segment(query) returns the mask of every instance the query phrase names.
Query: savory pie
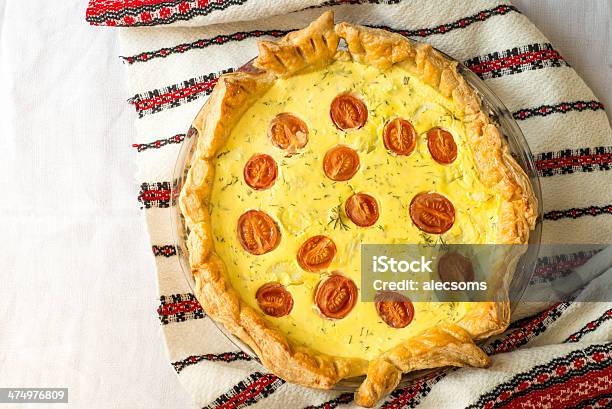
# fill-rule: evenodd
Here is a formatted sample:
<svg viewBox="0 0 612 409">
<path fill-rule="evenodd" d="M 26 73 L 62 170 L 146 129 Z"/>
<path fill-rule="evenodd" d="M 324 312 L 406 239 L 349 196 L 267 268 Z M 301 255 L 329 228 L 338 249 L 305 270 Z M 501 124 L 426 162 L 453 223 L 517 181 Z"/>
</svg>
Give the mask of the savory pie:
<svg viewBox="0 0 612 409">
<path fill-rule="evenodd" d="M 397 34 L 346 23 L 334 24 L 332 12 L 327 12 L 305 29 L 292 32 L 278 42 L 260 41 L 259 55 L 247 69 L 221 76 L 212 94 L 193 124 L 200 138 L 179 202 L 189 229 L 188 248 L 197 297 L 206 312 L 252 348 L 270 371 L 290 382 L 317 388 L 329 388 L 344 378 L 367 375 L 356 393 L 356 403 L 369 407 L 397 386 L 403 372 L 448 365 L 485 367 L 489 357 L 473 342 L 501 332 L 508 326 L 509 308 L 506 301 L 473 303 L 413 302 L 398 294 L 385 294 L 374 302 L 360 302 L 360 244 L 444 242 L 449 243 L 526 243 L 536 220 L 536 202 L 527 177 L 511 156 L 497 128 L 482 109 L 479 97 L 458 73 L 456 65 L 425 44 L 414 44 Z M 338 48 L 342 38 L 349 50 Z"/>
</svg>

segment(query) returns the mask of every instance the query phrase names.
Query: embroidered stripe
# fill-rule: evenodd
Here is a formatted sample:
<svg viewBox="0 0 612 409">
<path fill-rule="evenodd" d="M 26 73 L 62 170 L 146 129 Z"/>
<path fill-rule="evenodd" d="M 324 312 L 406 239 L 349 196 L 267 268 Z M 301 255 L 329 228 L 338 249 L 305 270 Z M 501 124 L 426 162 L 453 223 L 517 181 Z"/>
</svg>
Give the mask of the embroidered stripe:
<svg viewBox="0 0 612 409">
<path fill-rule="evenodd" d="M 146 4 L 142 2 L 134 3 L 134 7 L 129 7 L 117 8 L 113 10 L 92 2 L 86 12 L 86 20 L 93 25 L 100 25 L 126 27 L 145 26 L 152 26 L 162 24 L 168 24 L 178 21 L 185 21 L 197 16 L 205 16 L 211 14 L 212 12 L 224 10 L 232 6 L 244 4 L 248 0 L 185 0 L 181 1 L 166 1 L 153 4 Z"/>
<path fill-rule="evenodd" d="M 487 354 L 491 355 L 499 353 L 512 351 L 524 345 L 532 339 L 546 331 L 551 324 L 561 317 L 564 311 L 568 309 L 571 304 L 567 302 L 559 303 L 533 317 L 521 321 L 518 327 L 510 332 L 503 335 L 500 338 L 489 341 L 483 349 Z"/>
<path fill-rule="evenodd" d="M 237 352 L 227 352 L 216 354 L 192 355 L 182 360 L 174 362 L 172 364 L 176 372 L 179 373 L 185 368 L 203 361 L 220 362 L 248 361 L 253 359 L 247 354 L 241 351 Z"/>
<path fill-rule="evenodd" d="M 538 259 L 536 268 L 530 282 L 532 284 L 548 282 L 565 276 L 571 272 L 571 270 L 584 264 L 602 249 L 594 249 L 596 250 L 583 251 L 567 254 L 563 254 L 552 256 L 545 256 Z"/>
<path fill-rule="evenodd" d="M 379 28 L 397 33 L 407 37 L 426 37 L 437 34 L 444 34 L 459 29 L 465 28 L 475 23 L 485 21 L 494 16 L 503 15 L 513 12 L 520 13 L 520 12 L 515 6 L 504 4 L 492 8 L 483 10 L 473 15 L 456 20 L 452 22 L 440 25 L 430 28 L 423 28 L 411 30 L 393 28 L 388 26 L 380 25 L 370 25 L 370 27 Z"/>
<path fill-rule="evenodd" d="M 286 382 L 271 374 L 264 374 L 260 372 L 255 372 L 249 375 L 247 379 L 238 383 L 228 392 L 220 396 L 213 402 L 202 409 L 240 409 L 252 405 L 260 400 L 269 396 L 282 385 Z"/>
<path fill-rule="evenodd" d="M 608 321 L 612 320 L 612 308 L 606 311 L 598 318 L 586 324 L 583 328 L 567 337 L 564 342 L 567 343 L 571 343 L 580 341 L 583 336 L 594 331 L 598 328 L 604 323 Z"/>
<path fill-rule="evenodd" d="M 594 100 L 584 101 L 563 102 L 553 105 L 543 105 L 538 107 L 519 110 L 513 113 L 513 117 L 517 120 L 525 120 L 534 117 L 542 117 L 558 113 L 562 114 L 573 111 L 581 112 L 587 110 L 593 111 L 604 110 L 605 108 L 601 102 Z"/>
<path fill-rule="evenodd" d="M 610 393 L 610 378 L 612 374 L 612 359 L 611 344 L 606 345 L 593 345 L 581 350 L 577 350 L 543 364 L 535 366 L 528 371 L 518 374 L 508 381 L 496 386 L 490 391 L 480 396 L 477 402 L 467 407 L 470 409 L 512 407 L 575 407 L 580 402 L 598 396 L 605 396 Z"/>
<path fill-rule="evenodd" d="M 167 208 L 175 204 L 175 198 L 171 198 L 171 182 L 166 181 L 164 182 L 142 183 L 139 195 L 138 196 L 138 201 L 147 209 L 155 207 L 160 208 Z"/>
<path fill-rule="evenodd" d="M 205 317 L 205 314 L 200 304 L 192 293 L 184 293 L 182 294 L 175 294 L 167 296 L 164 295 L 160 296 L 160 304 L 157 310 L 158 316 L 163 326 L 172 322 L 182 322 L 191 319 L 200 319 Z"/>
<path fill-rule="evenodd" d="M 167 258 L 173 256 L 177 255 L 176 247 L 173 245 L 153 245 L 152 248 L 154 256 L 162 256 Z"/>
<path fill-rule="evenodd" d="M 420 402 L 431 390 L 433 386 L 442 379 L 447 376 L 447 372 L 445 370 L 444 372 L 434 373 L 425 378 L 416 384 L 406 388 L 399 388 L 390 393 L 390 399 L 387 400 L 382 404 L 381 409 L 392 409 L 409 407 L 412 408 L 416 407 Z"/>
<path fill-rule="evenodd" d="M 193 101 L 211 93 L 220 75 L 234 71 L 230 68 L 217 73 L 212 73 L 187 80 L 181 83 L 150 91 L 139 94 L 137 94 L 127 101 L 134 105 L 139 116 L 142 117 L 148 114 L 156 113 L 168 108 L 177 107 L 184 103 Z"/>
<path fill-rule="evenodd" d="M 610 170 L 612 163 L 612 146 L 600 147 L 573 149 L 567 149 L 555 152 L 546 152 L 535 155 L 536 166 L 539 176 L 549 176 L 579 172 L 591 172 L 595 170 Z"/>
<path fill-rule="evenodd" d="M 481 78 L 486 79 L 494 78 L 548 67 L 559 67 L 568 65 L 558 52 L 554 49 L 550 43 L 538 44 L 536 43 L 507 50 L 476 57 L 465 61 L 464 64 Z"/>
<path fill-rule="evenodd" d="M 179 53 L 180 54 L 196 49 L 202 49 L 212 45 L 220 45 L 232 42 L 241 41 L 250 38 L 256 38 L 264 36 L 282 37 L 292 30 L 254 30 L 246 32 L 240 32 L 224 35 L 220 35 L 206 39 L 200 39 L 190 43 L 184 43 L 176 46 L 163 48 L 153 51 L 148 51 L 132 56 L 125 57 L 121 56 L 122 59 L 129 64 L 137 62 L 145 62 L 157 58 L 165 58 L 170 55 Z"/>
<path fill-rule="evenodd" d="M 465 64 L 482 78 L 490 78 L 513 74 L 527 70 L 539 69 L 548 66 L 556 66 L 567 65 L 564 61 L 551 57 L 558 54 L 550 44 L 534 44 L 522 47 L 516 47 L 510 50 L 492 53 L 486 56 L 476 57 L 465 62 Z M 127 101 L 134 104 L 139 117 L 158 112 L 168 108 L 178 107 L 184 103 L 193 101 L 205 95 L 209 95 L 214 87 L 220 74 L 234 71 L 233 67 L 218 73 L 212 73 L 159 89 L 138 94 Z"/>
<path fill-rule="evenodd" d="M 608 214 L 612 214 L 612 205 L 607 205 L 603 206 L 591 206 L 583 208 L 572 208 L 564 210 L 556 210 L 550 211 L 544 214 L 544 219 L 554 221 L 568 218 L 575 219 L 586 216 L 590 216 L 594 217 Z"/>
<path fill-rule="evenodd" d="M 133 144 L 132 147 L 137 148 L 138 152 L 144 151 L 148 149 L 158 149 L 164 146 L 171 144 L 180 144 L 185 138 L 186 134 L 177 134 L 169 138 L 156 140 L 145 144 Z"/>
<path fill-rule="evenodd" d="M 159 58 L 165 58 L 170 55 L 175 54 L 181 54 L 194 49 L 202 49 L 212 45 L 220 45 L 232 42 L 241 41 L 251 38 L 258 38 L 264 36 L 281 37 L 294 30 L 253 30 L 244 32 L 237 32 L 229 34 L 222 34 L 211 38 L 201 39 L 188 43 L 184 43 L 170 47 L 166 47 L 152 51 L 147 51 L 131 56 L 122 56 L 121 58 L 129 64 L 133 64 L 137 62 L 144 62 Z M 493 16 L 507 14 L 511 12 L 519 12 L 514 6 L 508 5 L 501 5 L 494 8 L 485 10 L 470 16 L 445 24 L 430 28 L 424 28 L 412 30 L 397 29 L 387 26 L 369 26 L 390 31 L 409 37 L 425 37 L 434 34 L 443 34 L 453 30 L 467 27 L 477 22 L 484 21 Z"/>
</svg>

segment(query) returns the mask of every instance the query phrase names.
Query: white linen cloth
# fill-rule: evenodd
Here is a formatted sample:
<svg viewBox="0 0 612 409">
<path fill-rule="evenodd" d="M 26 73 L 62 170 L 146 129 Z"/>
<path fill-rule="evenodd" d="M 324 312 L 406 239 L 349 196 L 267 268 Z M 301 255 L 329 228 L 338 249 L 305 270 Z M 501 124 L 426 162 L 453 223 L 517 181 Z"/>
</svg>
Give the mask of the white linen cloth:
<svg viewBox="0 0 612 409">
<path fill-rule="evenodd" d="M 127 75 L 118 57 L 120 53 L 117 32 L 93 29 L 83 21 L 86 3 L 81 0 L 63 0 L 61 4 L 40 0 L 0 0 L 0 242 L 2 250 L 0 261 L 0 387 L 68 387 L 69 404 L 0 404 L 2 408 L 16 409 L 29 408 L 123 409 L 192 408 L 193 402 L 180 383 L 167 359 L 167 355 L 155 310 L 158 302 L 154 259 L 148 242 L 144 217 L 137 202 L 138 188 L 134 180 L 136 152 L 131 146 L 135 134 L 133 109 L 126 101 Z"/>
<path fill-rule="evenodd" d="M 611 153 L 612 135 L 607 117 L 591 91 L 535 27 L 508 2 L 488 1 L 452 2 L 409 1 L 335 6 L 336 20 L 403 29 L 418 37 L 422 28 L 437 28 L 425 33 L 425 40 L 477 70 L 520 121 L 532 150 L 541 163 L 545 218 L 543 242 L 609 242 L 612 237 L 612 220 L 609 206 L 612 202 L 606 165 L 596 164 L 592 171 L 585 171 L 583 159 L 573 163 L 573 173 L 566 175 L 561 165 L 545 165 L 546 155 L 556 158 L 562 149 L 569 149 L 572 159 L 586 154 L 579 149 L 590 147 L 587 156 L 592 159 L 597 147 L 604 147 L 604 155 Z M 290 14 L 271 15 L 268 1 L 238 5 L 219 13 L 219 22 L 238 21 L 219 25 L 191 28 L 132 28 L 121 32 L 123 57 L 128 64 L 132 100 L 140 117 L 136 122 L 139 145 L 144 146 L 164 137 L 182 134 L 205 100 L 208 83 L 224 70 L 237 68 L 256 55 L 256 38 L 264 32 L 276 38 L 285 31 L 305 26 L 322 12 L 322 8 L 312 8 Z M 350 404 L 350 394 L 317 391 L 283 383 L 253 361 L 247 361 L 217 330 L 201 311 L 193 308 L 191 292 L 174 257 L 159 257 L 158 270 L 162 307 L 187 308 L 187 314 L 162 318 L 170 321 L 164 327 L 169 354 L 184 383 L 199 405 L 231 407 L 255 406 L 272 407 Z M 425 407 L 485 405 L 487 394 L 513 387 L 516 375 L 537 377 L 537 366 L 549 364 L 556 359 L 571 359 L 572 353 L 584 354 L 589 345 L 610 342 L 610 326 L 607 314 L 610 304 L 574 304 L 555 306 L 552 312 L 536 318 L 546 335 L 538 335 L 531 329 L 517 329 L 508 339 L 522 338 L 514 346 L 527 345 L 512 353 L 495 356 L 490 369 L 463 369 L 398 392 L 382 401 L 382 405 L 418 405 Z M 167 144 L 161 149 L 145 147 L 139 158 L 139 180 L 143 182 L 144 201 L 152 244 L 167 245 L 173 243 L 169 222 L 168 201 L 148 196 L 162 193 L 172 182 L 172 171 L 180 144 Z M 601 323 L 577 342 L 563 342 L 588 323 L 600 319 Z M 174 24 L 198 25 L 212 22 L 208 16 Z M 283 14 L 292 3 L 297 11 L 308 4 L 303 2 L 284 2 Z M 576 378 L 562 379 L 569 389 L 583 391 L 572 384 Z M 198 88 L 194 102 L 186 96 Z M 560 404 L 551 392 L 549 404 Z M 594 238 L 592 223 L 597 223 L 598 236 Z M 536 61 L 523 63 L 516 55 Z M 558 109 L 567 113 L 550 113 Z"/>
<path fill-rule="evenodd" d="M 61 9 L 51 2 L 7 0 L 0 2 L 0 106 L 3 112 L 0 129 L 4 143 L 0 153 L 0 183 L 4 197 L 0 221 L 5 256 L 0 264 L 0 318 L 0 386 L 69 386 L 73 408 L 185 408 L 193 406 L 175 379 L 160 342 L 153 284 L 153 259 L 143 237 L 142 217 L 133 201 L 138 192 L 132 178 L 134 167 L 128 164 L 137 154 L 129 148 L 135 130 L 129 126 L 135 110 L 125 103 L 126 94 L 122 67 L 117 62 L 118 51 L 113 32 L 90 28 L 81 21 L 86 6 L 82 1 L 63 1 Z M 568 42 L 565 49 L 593 57 L 588 62 L 602 61 L 600 48 Z M 562 339 L 552 327 L 525 345 L 545 345 Z M 458 380 L 448 385 L 449 376 L 434 387 L 451 397 L 461 388 Z M 579 308 L 563 312 L 564 323 L 575 321 L 575 329 L 584 318 Z M 555 0 L 561 19 L 577 14 Z M 497 355 L 494 360 L 516 361 L 516 354 Z M 222 376 L 212 369 L 205 382 L 215 381 Z M 499 365 L 485 375 L 497 375 L 507 367 Z M 600 98 L 605 98 L 604 88 L 591 84 Z M 462 406 L 463 401 L 446 401 L 448 407 Z M 594 232 L 600 217 L 589 220 Z M 155 86 L 168 85 L 162 77 Z M 597 338 L 604 339 L 610 333 L 600 333 Z M 572 64 L 584 73 L 579 62 Z M 259 406 L 272 405 L 266 399 Z M 210 368 L 202 362 L 204 371 Z"/>
</svg>

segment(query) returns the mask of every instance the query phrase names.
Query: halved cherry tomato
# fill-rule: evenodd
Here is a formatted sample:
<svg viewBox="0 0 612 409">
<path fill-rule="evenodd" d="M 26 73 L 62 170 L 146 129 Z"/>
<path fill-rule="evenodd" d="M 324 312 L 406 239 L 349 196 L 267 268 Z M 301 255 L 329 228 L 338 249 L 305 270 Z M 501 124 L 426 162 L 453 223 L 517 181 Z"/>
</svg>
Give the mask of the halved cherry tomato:
<svg viewBox="0 0 612 409">
<path fill-rule="evenodd" d="M 457 146 L 451 133 L 440 128 L 431 128 L 427 134 L 427 138 L 428 148 L 434 160 L 441 164 L 450 164 L 457 158 Z"/>
<path fill-rule="evenodd" d="M 255 154 L 246 163 L 243 173 L 246 184 L 254 189 L 259 190 L 267 189 L 273 185 L 277 177 L 277 165 L 274 159 L 270 155 L 264 154 Z"/>
<path fill-rule="evenodd" d="M 297 150 L 302 148 L 307 144 L 309 131 L 307 125 L 303 120 L 292 114 L 288 113 L 279 113 L 271 122 L 268 130 L 268 134 L 272 142 L 275 146 L 288 151 L 288 156 L 295 154 Z"/>
<path fill-rule="evenodd" d="M 416 132 L 412 124 L 407 120 L 400 118 L 396 118 L 392 120 L 385 126 L 383 134 L 383 139 L 385 147 L 398 155 L 408 156 L 414 151 L 416 144 Z"/>
<path fill-rule="evenodd" d="M 332 319 L 340 319 L 346 317 L 356 304 L 357 298 L 357 287 L 352 280 L 335 271 L 331 276 L 319 282 L 315 294 L 315 302 L 320 312 L 324 317 Z"/>
<path fill-rule="evenodd" d="M 441 256 L 439 260 L 437 269 L 440 280 L 446 282 L 466 282 L 474 280 L 474 272 L 473 265 L 470 259 L 456 252 L 448 252 Z"/>
<path fill-rule="evenodd" d="M 345 204 L 345 210 L 347 215 L 357 226 L 364 227 L 369 227 L 376 223 L 379 217 L 379 208 L 377 200 L 373 196 L 363 193 L 357 193 L 348 198 Z"/>
<path fill-rule="evenodd" d="M 388 291 L 378 293 L 374 300 L 377 312 L 383 321 L 389 326 L 393 328 L 403 328 L 410 324 L 414 316 L 414 307 L 411 301 L 399 293 Z"/>
<path fill-rule="evenodd" d="M 240 216 L 237 226 L 237 231 L 240 243 L 245 250 L 250 253 L 256 255 L 261 255 L 269 252 L 276 248 L 280 242 L 280 231 L 273 219 L 269 215 L 262 211 L 256 210 L 249 210 Z"/>
<path fill-rule="evenodd" d="M 293 305 L 293 300 L 292 296 L 286 288 L 280 284 L 275 282 L 269 282 L 260 287 L 257 291 L 255 296 L 260 309 L 266 314 L 273 317 L 281 317 L 287 315 L 291 312 Z"/>
<path fill-rule="evenodd" d="M 298 250 L 297 259 L 299 265 L 306 271 L 315 272 L 326 269 L 331 263 L 336 254 L 337 250 L 334 242 L 329 237 L 322 235 L 318 235 L 310 238 L 303 243 Z"/>
<path fill-rule="evenodd" d="M 440 234 L 449 230 L 453 225 L 455 217 L 455 209 L 451 202 L 445 197 L 437 193 L 420 193 L 413 198 L 409 208 L 409 212 L 412 220 L 419 229 L 427 233 Z"/>
<path fill-rule="evenodd" d="M 367 107 L 363 101 L 355 96 L 345 93 L 335 97 L 330 106 L 330 116 L 332 121 L 337 128 L 341 130 L 347 130 L 361 128 L 366 123 L 368 115 Z"/>
<path fill-rule="evenodd" d="M 345 181 L 351 179 L 359 169 L 360 163 L 359 157 L 356 151 L 345 145 L 339 145 L 328 150 L 324 157 L 323 166 L 326 176 L 335 181 Z"/>
</svg>

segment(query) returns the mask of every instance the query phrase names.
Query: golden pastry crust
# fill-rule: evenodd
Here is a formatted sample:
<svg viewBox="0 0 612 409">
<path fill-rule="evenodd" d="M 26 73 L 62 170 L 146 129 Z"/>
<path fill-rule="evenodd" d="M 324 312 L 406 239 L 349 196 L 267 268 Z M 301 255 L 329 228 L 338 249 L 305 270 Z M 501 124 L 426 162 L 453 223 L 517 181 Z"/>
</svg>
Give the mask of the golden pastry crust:
<svg viewBox="0 0 612 409">
<path fill-rule="evenodd" d="M 499 131 L 482 110 L 479 97 L 457 71 L 456 63 L 448 60 L 429 46 L 421 44 L 414 45 L 400 35 L 346 23 L 334 25 L 333 14 L 328 11 L 306 28 L 293 32 L 276 42 L 263 41 L 259 43 L 259 55 L 252 64 L 256 69 L 249 72 L 235 72 L 221 76 L 211 96 L 193 124 L 199 134 L 198 145 L 179 199 L 179 204 L 190 232 L 188 237 L 189 259 L 196 285 L 196 296 L 208 314 L 251 347 L 257 354 L 266 368 L 287 381 L 315 388 L 330 388 L 341 379 L 368 374 L 356 394 L 356 403 L 368 407 L 373 406 L 382 396 L 396 387 L 403 372 L 450 365 L 485 367 L 490 360 L 473 342 L 501 332 L 508 326 L 510 313 L 507 301 L 478 303 L 458 323 L 439 325 L 414 336 L 371 361 L 325 355 L 311 349 L 291 344 L 281 332 L 267 325 L 259 313 L 245 303 L 231 286 L 224 262 L 215 253 L 211 229 L 209 202 L 213 180 L 215 155 L 224 144 L 234 126 L 252 102 L 268 90 L 278 77 L 286 77 L 330 64 L 336 59 L 350 59 L 381 68 L 397 66 L 406 70 L 453 99 L 466 126 L 468 142 L 472 148 L 482 182 L 496 191 L 504 200 L 500 218 L 501 228 L 497 243 L 526 243 L 537 218 L 537 205 L 527 176 L 510 155 Z M 340 37 L 347 41 L 348 51 L 337 51 Z"/>
</svg>

